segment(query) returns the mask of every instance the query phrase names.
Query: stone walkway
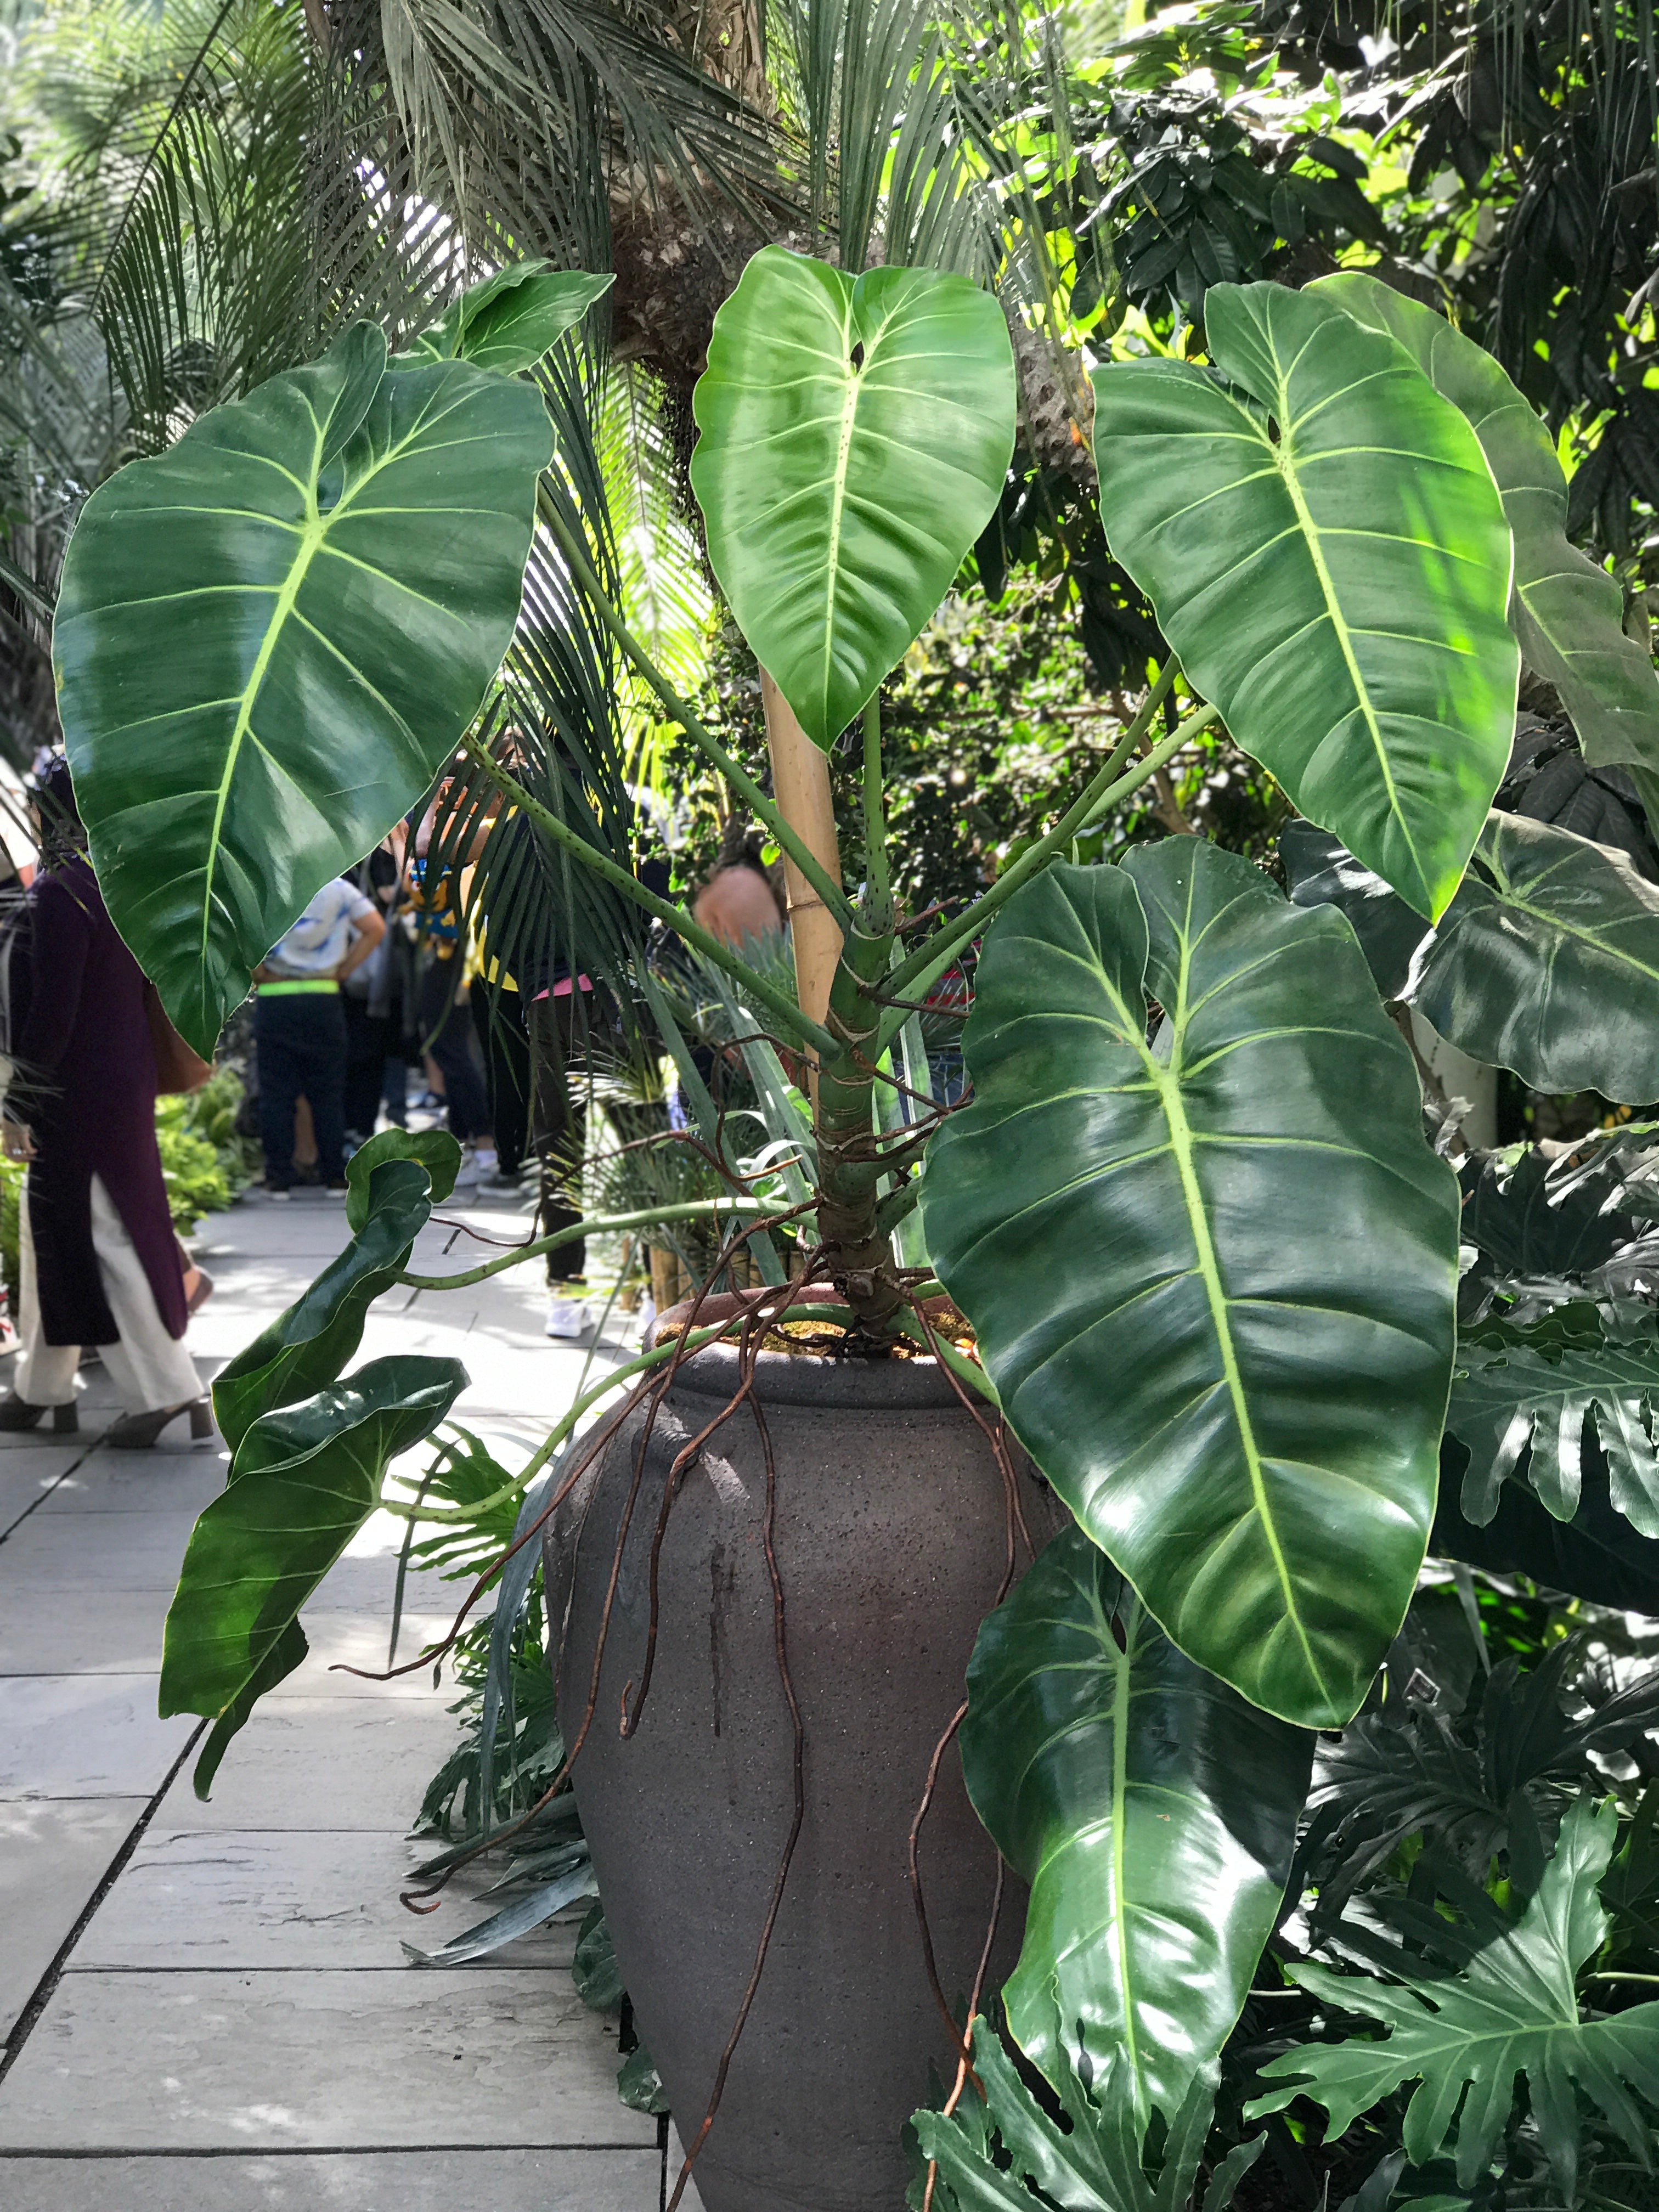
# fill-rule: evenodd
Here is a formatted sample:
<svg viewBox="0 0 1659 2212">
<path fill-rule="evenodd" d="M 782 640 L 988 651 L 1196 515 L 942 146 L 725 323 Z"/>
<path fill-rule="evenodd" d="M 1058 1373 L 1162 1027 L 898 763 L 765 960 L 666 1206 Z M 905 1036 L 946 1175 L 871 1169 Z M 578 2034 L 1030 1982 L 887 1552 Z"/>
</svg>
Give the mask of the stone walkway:
<svg viewBox="0 0 1659 2212">
<path fill-rule="evenodd" d="M 405 1839 L 425 1784 L 455 1742 L 456 1724 L 428 1674 L 381 1685 L 328 1670 L 333 1662 L 384 1665 L 399 1524 L 385 1516 L 363 1533 L 304 1617 L 312 1654 L 234 1742 L 206 1806 L 192 1796 L 189 1771 L 197 1723 L 155 1712 L 163 1620 L 193 1517 L 223 1482 L 223 1451 L 179 1443 L 138 1455 L 97 1449 L 114 1401 L 99 1368 L 87 1370 L 79 1439 L 0 1436 L 0 2206 L 11 2212 L 659 2212 L 665 2190 L 659 2123 L 623 2108 L 615 2094 L 615 2028 L 581 2006 L 567 1972 L 576 1914 L 475 1967 L 424 1972 L 405 1964 L 400 1938 L 433 1948 L 489 1911 L 469 1893 L 417 1921 L 398 1904 L 399 1877 L 422 1851 Z M 538 1436 L 572 1394 L 585 1352 L 545 1339 L 538 1262 L 459 1294 L 396 1294 L 375 1310 L 361 1357 L 419 1351 L 460 1357 L 472 1378 L 456 1417 L 501 1441 Z M 198 1246 L 219 1286 L 190 1338 L 206 1378 L 292 1297 L 347 1238 L 339 1203 L 304 1194 L 286 1208 L 252 1200 L 203 1224 Z M 452 1587 L 410 1580 L 405 1652 L 453 1613 Z M 511 1211 L 477 1206 L 461 1216 L 499 1237 L 528 1232 Z M 456 1232 L 431 1228 L 416 1264 L 435 1271 Z M 473 1265 L 484 1249 L 463 1239 L 449 1266 Z"/>
</svg>

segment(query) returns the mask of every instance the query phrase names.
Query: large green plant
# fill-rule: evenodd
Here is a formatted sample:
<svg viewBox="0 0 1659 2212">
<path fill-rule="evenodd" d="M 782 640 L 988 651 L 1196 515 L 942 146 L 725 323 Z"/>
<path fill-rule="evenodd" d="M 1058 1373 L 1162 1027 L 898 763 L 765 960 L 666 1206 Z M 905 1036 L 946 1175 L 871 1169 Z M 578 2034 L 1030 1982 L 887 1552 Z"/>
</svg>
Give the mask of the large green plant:
<svg viewBox="0 0 1659 2212">
<path fill-rule="evenodd" d="M 732 1195 L 673 1210 L 744 1231 L 764 1279 L 785 1296 L 781 1236 L 810 1207 L 797 1310 L 852 1322 L 854 1350 L 919 1336 L 1001 1412 L 1076 1516 L 1076 1527 L 988 1629 L 972 1675 L 965 1752 L 975 1802 L 1034 1893 L 1010 2021 L 1062 2099 L 1091 2079 L 1133 2119 L 1171 2127 L 1218 2059 L 1286 1878 L 1311 1730 L 1351 1721 L 1400 1628 L 1437 1507 L 1437 1461 L 1454 1366 L 1458 1193 L 1425 1139 L 1411 1060 L 1366 971 L 1379 908 L 1404 913 L 1383 934 L 1410 965 L 1430 918 L 1450 916 L 1433 954 L 1481 976 L 1493 907 L 1526 908 L 1505 1033 L 1546 1036 L 1613 1096 L 1631 1079 L 1598 993 L 1646 944 L 1624 880 L 1589 885 L 1612 921 L 1589 932 L 1486 811 L 1507 753 L 1526 604 L 1505 491 L 1435 355 L 1378 327 L 1370 295 L 1216 286 L 1206 304 L 1212 364 L 1133 363 L 1098 370 L 1096 439 L 1109 540 L 1150 592 L 1174 650 L 1133 723 L 1056 821 L 979 900 L 913 942 L 890 892 L 878 685 L 919 630 L 995 504 L 1014 405 L 1003 328 L 966 279 L 884 269 L 856 279 L 773 249 L 727 303 L 696 405 L 704 439 L 694 469 L 713 558 L 738 617 L 817 743 L 861 710 L 861 862 L 849 886 L 680 701 L 605 596 L 576 506 L 544 479 L 538 515 L 625 655 L 797 864 L 844 937 L 826 1012 L 747 963 L 533 791 L 470 716 L 501 649 L 547 428 L 533 392 L 461 357 L 525 304 L 507 285 L 388 365 L 373 333 L 194 429 L 180 447 L 221 544 L 247 466 L 244 428 L 289 421 L 300 392 L 333 395 L 279 462 L 298 541 L 330 561 L 343 501 L 367 574 L 394 574 L 405 521 L 356 493 L 380 447 L 360 425 L 430 386 L 501 424 L 445 559 L 422 532 L 417 592 L 346 592 L 324 631 L 345 665 L 371 674 L 436 636 L 465 638 L 421 722 L 360 714 L 347 690 L 296 690 L 317 646 L 295 564 L 248 578 L 267 658 L 210 708 L 193 663 L 157 663 L 146 699 L 179 739 L 132 765 L 123 709 L 76 720 L 74 701 L 119 702 L 133 505 L 118 477 L 76 532 L 63 658 L 77 777 L 112 908 L 136 951 L 204 1031 L 283 920 L 372 823 L 313 804 L 346 781 L 402 802 L 459 732 L 477 769 L 581 872 L 668 926 L 726 977 L 732 1005 L 816 1067 L 809 1144 L 770 1048 L 745 1047 L 791 1160 L 772 1184 L 739 1179 L 728 1138 L 654 979 L 641 980 Z M 407 1274 L 429 1168 L 411 1158 L 376 1161 L 352 1251 L 239 1363 L 224 1387 L 237 1457 L 170 1624 L 168 1698 L 231 1727 L 292 1654 L 289 1629 L 257 1650 L 212 1591 L 230 1558 L 271 1591 L 301 1595 L 376 1492 L 379 1451 L 444 1395 L 441 1376 L 377 1413 L 339 1368 L 383 1279 L 475 1282 L 523 1250 L 446 1279 Z M 1076 838 L 1218 718 L 1342 850 L 1328 890 L 1289 901 L 1243 861 L 1180 838 L 1109 868 L 1069 865 Z M 957 1117 L 899 1110 L 927 1082 L 912 1009 L 965 947 L 987 945 L 966 1048 L 976 1095 Z M 933 1339 L 924 1296 L 945 1286 L 974 1325 L 977 1359 Z M 296 1471 L 337 1436 L 356 1474 L 321 1485 L 311 1528 Z M 276 901 L 230 860 L 275 833 L 285 889 Z M 580 1400 L 504 1496 L 515 1497 L 592 1403 L 665 1347 Z M 1154 1851 L 1146 1793 L 1169 1785 L 1188 1801 Z M 1613 611 L 1589 592 L 1571 642 L 1593 657 Z M 1358 935 L 1341 909 L 1368 867 L 1376 884 Z M 227 750 L 259 729 L 269 686 L 274 756 Z M 931 1269 L 897 1264 L 917 1206 Z M 268 797 L 279 767 L 301 794 L 276 829 Z M 1161 1895 L 1185 1892 L 1179 1926 L 1153 1929 Z M 1581 947 L 1565 988 L 1548 932 Z M 216 778 L 210 820 L 198 799 L 202 745 Z M 1630 1370 L 1607 1369 L 1607 1403 L 1629 1401 Z M 257 1509 L 283 1516 L 279 1558 Z"/>
</svg>

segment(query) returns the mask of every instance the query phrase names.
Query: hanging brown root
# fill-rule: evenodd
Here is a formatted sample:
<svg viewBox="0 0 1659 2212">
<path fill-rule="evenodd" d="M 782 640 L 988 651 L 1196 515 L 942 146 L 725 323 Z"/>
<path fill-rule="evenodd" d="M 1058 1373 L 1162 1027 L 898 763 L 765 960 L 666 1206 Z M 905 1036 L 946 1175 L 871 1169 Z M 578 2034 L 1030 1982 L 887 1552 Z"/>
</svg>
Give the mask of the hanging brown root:
<svg viewBox="0 0 1659 2212">
<path fill-rule="evenodd" d="M 685 2157 L 665 2212 L 676 2212 L 719 2110 L 731 2063 L 748 2019 L 761 1980 L 795 1850 L 804 1821 L 804 1729 L 787 1662 L 784 1592 L 775 1553 L 776 1472 L 769 1430 L 758 1400 L 750 1400 L 766 1467 L 766 1498 L 763 1541 L 773 1595 L 775 1649 L 779 1674 L 792 1720 L 793 1807 L 793 1818 L 757 1948 L 752 1971 L 735 2022 L 718 2065 L 708 2109 Z M 755 1354 L 750 1349 L 745 1352 L 751 1368 Z"/>
</svg>

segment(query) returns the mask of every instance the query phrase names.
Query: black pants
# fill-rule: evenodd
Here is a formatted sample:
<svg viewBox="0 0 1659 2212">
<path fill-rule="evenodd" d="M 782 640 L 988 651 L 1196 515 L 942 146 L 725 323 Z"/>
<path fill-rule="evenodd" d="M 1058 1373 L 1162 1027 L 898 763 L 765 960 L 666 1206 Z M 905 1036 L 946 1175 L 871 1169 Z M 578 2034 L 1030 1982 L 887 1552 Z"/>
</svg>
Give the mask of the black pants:
<svg viewBox="0 0 1659 2212">
<path fill-rule="evenodd" d="M 571 1192 L 580 1196 L 580 1175 L 586 1128 L 586 1103 L 572 1096 L 568 1076 L 572 1060 L 584 1047 L 592 994 L 582 994 L 583 1003 L 573 994 L 535 1000 L 529 1011 L 529 1042 L 533 1067 L 532 1081 L 532 1140 L 541 1164 L 538 1230 L 542 1236 L 553 1234 L 580 1219 L 580 1207 L 569 1202 Z M 546 1255 L 550 1283 L 585 1273 L 585 1243 L 577 1242 L 559 1247 Z"/>
<path fill-rule="evenodd" d="M 343 1179 L 343 1101 L 347 1059 L 346 1023 L 338 992 L 268 996 L 262 991 L 256 1000 L 254 1030 L 259 1076 L 261 1132 L 268 1186 L 287 1189 L 294 1181 L 295 1110 L 300 1096 L 309 1101 L 317 1143 L 319 1174 L 325 1183 Z"/>
<path fill-rule="evenodd" d="M 532 1058 L 522 995 L 516 991 L 502 991 L 485 998 L 481 987 L 477 987 L 478 1007 L 488 1006 L 485 1036 L 488 1086 L 495 1144 L 501 1174 L 515 1176 L 522 1166 L 529 1146 L 532 1087 Z"/>
<path fill-rule="evenodd" d="M 356 1138 L 365 1139 L 374 1133 L 381 1102 L 387 1055 L 400 1026 L 396 1012 L 379 1018 L 369 1013 L 368 1000 L 343 991 L 341 1000 L 347 1036 L 347 1061 L 343 1103 L 344 1127 Z"/>
<path fill-rule="evenodd" d="M 489 1105 L 484 1083 L 472 1054 L 473 1023 L 469 1000 L 453 996 L 462 966 L 458 957 L 447 960 L 430 960 L 421 976 L 419 996 L 419 1030 L 423 1046 L 444 1076 L 447 1129 L 463 1143 L 486 1136 L 490 1129 Z"/>
</svg>

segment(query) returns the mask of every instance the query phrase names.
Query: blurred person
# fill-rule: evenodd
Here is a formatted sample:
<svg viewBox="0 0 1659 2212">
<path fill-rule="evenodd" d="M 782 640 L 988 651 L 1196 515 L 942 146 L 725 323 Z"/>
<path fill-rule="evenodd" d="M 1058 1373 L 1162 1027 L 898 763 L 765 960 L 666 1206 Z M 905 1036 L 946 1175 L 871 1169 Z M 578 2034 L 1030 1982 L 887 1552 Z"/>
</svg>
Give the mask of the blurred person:
<svg viewBox="0 0 1659 2212">
<path fill-rule="evenodd" d="M 58 757 L 45 771 L 40 793 L 42 867 L 29 894 L 27 957 L 20 939 L 10 962 L 8 1081 L 0 1137 L 8 1157 L 28 1162 L 20 1212 L 19 1357 L 14 1389 L 0 1401 L 0 1430 L 30 1430 L 52 1409 L 54 1432 L 77 1430 L 76 1374 L 83 1347 L 96 1346 L 125 1412 L 103 1438 L 113 1447 L 149 1447 L 171 1420 L 188 1413 L 192 1438 L 212 1435 L 211 1411 L 184 1340 L 190 1310 L 179 1247 L 174 1234 L 155 1137 L 156 1029 L 167 1018 L 108 915 L 89 862 L 66 764 Z"/>
<path fill-rule="evenodd" d="M 467 805 L 465 786 L 457 776 L 446 776 L 439 784 L 416 826 L 405 867 L 405 884 L 424 939 L 416 985 L 417 1027 L 432 1071 L 428 1082 L 444 1099 L 445 1126 L 467 1151 L 456 1187 L 474 1188 L 482 1172 L 495 1173 L 494 1142 L 477 1149 L 492 1133 L 490 1107 L 482 1068 L 474 1056 L 474 1021 L 467 981 L 461 874 L 473 861 L 492 824 L 489 819 L 459 823 L 458 807 Z"/>
<path fill-rule="evenodd" d="M 302 1095 L 309 1104 L 317 1148 L 319 1176 L 328 1191 L 339 1196 L 346 1192 L 343 1152 L 347 1036 L 340 987 L 381 942 L 386 924 L 373 901 L 343 877 L 324 884 L 256 972 L 255 1045 L 259 1067 L 261 1137 L 265 1158 L 265 1191 L 275 1200 L 289 1198 L 295 1177 L 295 1109 Z"/>
<path fill-rule="evenodd" d="M 786 927 L 785 908 L 772 878 L 757 861 L 742 860 L 716 868 L 693 900 L 693 916 L 701 927 L 737 951 L 750 944 L 771 952 Z"/>
<path fill-rule="evenodd" d="M 346 1145 L 354 1151 L 374 1134 L 386 1089 L 388 1069 L 402 1066 L 406 945 L 391 921 L 400 896 L 400 868 L 389 838 L 368 856 L 349 878 L 377 903 L 387 925 L 380 940 L 342 981 L 342 1009 L 346 1024 L 347 1055 L 343 1107 Z"/>
</svg>

